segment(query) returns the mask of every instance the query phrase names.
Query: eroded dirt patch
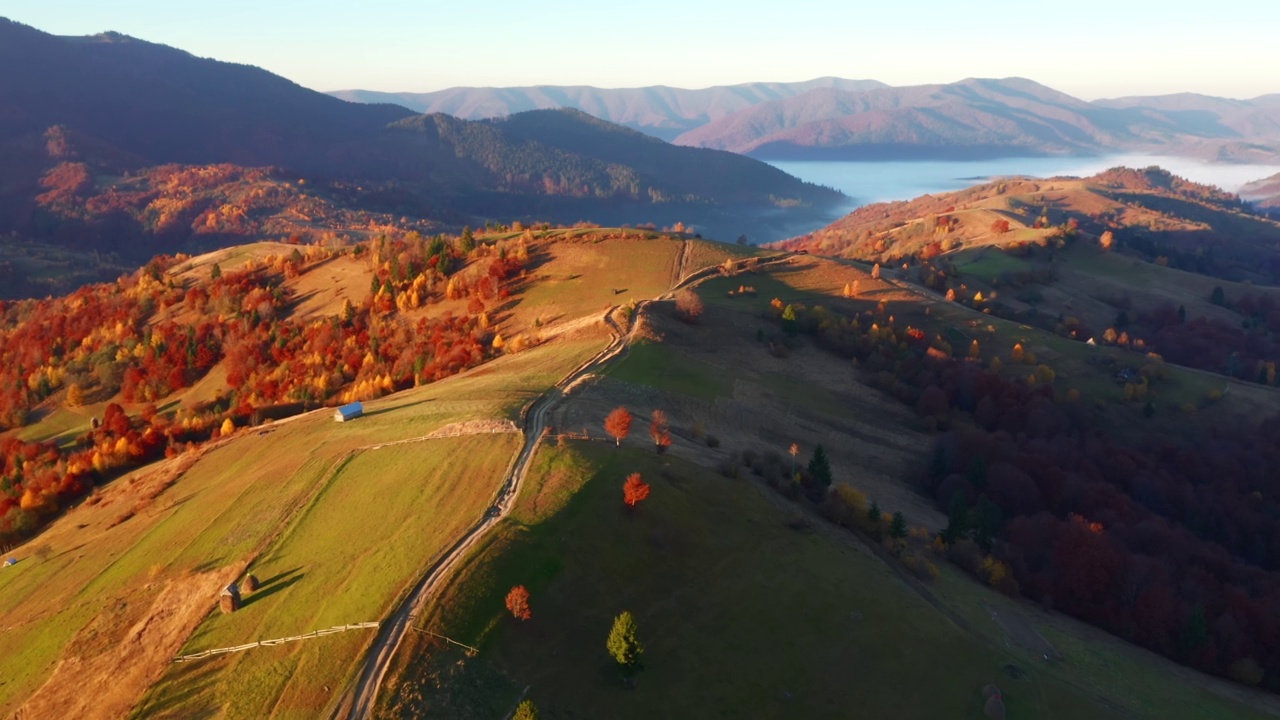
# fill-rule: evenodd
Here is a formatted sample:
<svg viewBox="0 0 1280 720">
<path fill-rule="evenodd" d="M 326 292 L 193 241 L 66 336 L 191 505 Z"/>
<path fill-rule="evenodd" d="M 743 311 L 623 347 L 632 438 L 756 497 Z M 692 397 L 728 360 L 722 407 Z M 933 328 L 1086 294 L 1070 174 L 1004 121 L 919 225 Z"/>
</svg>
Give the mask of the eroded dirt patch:
<svg viewBox="0 0 1280 720">
<path fill-rule="evenodd" d="M 240 574 L 242 568 L 228 567 L 220 570 L 186 576 L 148 587 L 116 600 L 99 616 L 86 625 L 69 645 L 50 678 L 15 714 L 21 720 L 44 718 L 117 718 L 126 716 L 146 691 L 160 676 L 189 636 L 214 605 L 220 589 Z"/>
</svg>

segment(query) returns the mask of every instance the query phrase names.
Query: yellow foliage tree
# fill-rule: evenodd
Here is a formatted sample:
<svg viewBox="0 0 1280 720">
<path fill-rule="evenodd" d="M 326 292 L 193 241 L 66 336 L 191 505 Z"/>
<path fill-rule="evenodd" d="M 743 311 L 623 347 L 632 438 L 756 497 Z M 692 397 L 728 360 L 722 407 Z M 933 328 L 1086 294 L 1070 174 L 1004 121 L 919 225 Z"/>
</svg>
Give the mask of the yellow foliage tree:
<svg viewBox="0 0 1280 720">
<path fill-rule="evenodd" d="M 1047 365 L 1043 364 L 1039 364 L 1036 370 L 1037 378 L 1041 383 L 1046 385 L 1052 383 L 1056 377 L 1055 371 Z"/>
<path fill-rule="evenodd" d="M 44 497 L 40 494 L 36 492 L 34 488 L 27 488 L 21 496 L 20 506 L 23 510 L 34 511 L 38 512 L 44 508 Z"/>
<path fill-rule="evenodd" d="M 224 437 L 232 434 L 235 432 L 236 428 L 235 424 L 232 419 L 228 417 L 223 422 L 220 429 L 220 435 Z"/>
<path fill-rule="evenodd" d="M 987 556 L 983 562 L 981 570 L 982 575 L 989 585 L 994 587 L 999 585 L 1005 578 L 1008 574 L 1008 567 L 1002 562 L 991 556 Z"/>
</svg>

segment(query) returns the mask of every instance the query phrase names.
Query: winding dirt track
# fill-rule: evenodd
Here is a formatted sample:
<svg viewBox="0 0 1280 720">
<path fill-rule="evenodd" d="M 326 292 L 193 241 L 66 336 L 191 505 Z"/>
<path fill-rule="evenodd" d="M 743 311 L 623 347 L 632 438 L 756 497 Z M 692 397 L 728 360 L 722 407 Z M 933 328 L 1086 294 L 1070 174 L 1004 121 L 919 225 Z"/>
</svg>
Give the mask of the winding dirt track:
<svg viewBox="0 0 1280 720">
<path fill-rule="evenodd" d="M 486 514 L 461 537 L 437 562 L 430 566 L 399 607 L 381 626 L 378 637 L 370 649 L 355 685 L 331 716 L 335 720 L 343 718 L 362 720 L 371 716 L 379 691 L 395 653 L 415 617 L 442 579 L 452 570 L 467 551 L 478 543 L 490 529 L 508 515 L 546 428 L 549 410 L 561 402 L 571 387 L 623 353 L 633 339 L 638 323 L 634 322 L 653 300 L 645 300 L 637 304 L 628 328 L 621 327 L 612 317 L 617 306 L 607 308 L 602 318 L 613 336 L 608 346 L 569 373 L 553 387 L 533 400 L 521 413 L 521 424 L 524 441 Z M 689 242 L 684 241 L 675 264 L 671 288 L 655 300 L 669 299 L 680 288 L 691 287 L 720 273 L 720 266 L 707 267 L 686 275 Z M 790 254 L 760 261 L 761 265 L 788 261 Z"/>
</svg>

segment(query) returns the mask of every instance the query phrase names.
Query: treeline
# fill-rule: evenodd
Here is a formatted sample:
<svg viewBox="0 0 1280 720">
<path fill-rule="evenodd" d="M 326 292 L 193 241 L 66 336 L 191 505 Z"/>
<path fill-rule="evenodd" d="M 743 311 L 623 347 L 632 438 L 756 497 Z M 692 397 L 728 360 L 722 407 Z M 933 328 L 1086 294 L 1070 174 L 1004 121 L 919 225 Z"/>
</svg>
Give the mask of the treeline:
<svg viewBox="0 0 1280 720">
<path fill-rule="evenodd" d="M 1257 426 L 1204 428 L 1191 438 L 1173 438 L 1133 426 L 1121 440 L 1086 411 L 1075 392 L 1060 396 L 1051 369 L 1015 370 L 1034 361 L 1020 346 L 984 365 L 982 355 L 916 328 L 900 326 L 882 307 L 850 315 L 824 308 L 777 304 L 769 311 L 787 334 L 810 334 L 823 347 L 859 361 L 885 392 L 913 405 L 929 425 L 944 430 L 922 484 L 952 519 L 942 538 L 951 543 L 976 542 L 1013 573 L 1004 588 L 1068 613 L 1193 667 L 1275 690 L 1280 683 L 1280 509 L 1280 417 Z"/>
<path fill-rule="evenodd" d="M 118 404 L 109 404 L 98 428 L 68 444 L 23 443 L 9 437 L 0 448 L 0 535 L 7 543 L 28 535 L 94 485 L 120 471 L 213 437 L 228 421 L 234 427 L 252 423 L 256 417 L 293 413 L 326 404 L 366 399 L 444 378 L 485 361 L 496 353 L 516 351 L 530 342 L 524 338 L 500 339 L 490 328 L 489 310 L 515 287 L 529 258 L 532 232 L 498 246 L 479 244 L 469 230 L 459 238 L 381 238 L 340 252 L 316 247 L 258 261 L 233 272 L 210 266 L 208 279 L 182 284 L 172 272 L 185 258 L 163 257 L 116 283 L 86 287 L 67 297 L 43 301 L 0 302 L 0 428 L 17 428 L 29 422 L 37 408 L 59 401 L 74 406 L 120 397 L 124 402 L 144 405 L 137 418 L 129 418 Z M 369 296 L 353 304 L 349 299 L 338 314 L 305 321 L 289 316 L 293 293 L 286 279 L 347 251 L 372 268 Z M 153 405 L 196 382 L 221 363 L 227 382 L 213 401 L 190 404 L 168 415 L 157 414 Z M 429 314 L 412 312 L 424 306 L 451 300 L 466 310 Z"/>
</svg>

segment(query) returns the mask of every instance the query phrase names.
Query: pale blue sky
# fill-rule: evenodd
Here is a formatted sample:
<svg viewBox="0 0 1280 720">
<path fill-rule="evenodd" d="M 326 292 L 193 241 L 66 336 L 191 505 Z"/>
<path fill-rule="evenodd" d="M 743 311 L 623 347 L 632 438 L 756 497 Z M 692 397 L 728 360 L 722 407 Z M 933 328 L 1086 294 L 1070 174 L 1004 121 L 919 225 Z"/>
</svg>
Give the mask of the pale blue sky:
<svg viewBox="0 0 1280 720">
<path fill-rule="evenodd" d="M 613 88 L 660 84 L 691 88 L 754 81 L 797 81 L 825 75 L 876 79 L 895 85 L 954 81 L 966 77 L 1027 77 L 1083 98 L 1190 91 L 1237 98 L 1280 92 L 1280 58 L 1275 51 L 1280 33 L 1280 0 L 1220 0 L 1189 10 L 1186 0 L 1113 0 L 932 2 L 787 0 L 775 3 L 680 0 L 653 0 L 641 3 L 563 0 L 311 0 L 226 0 L 216 3 L 169 0 L 0 0 L 0 15 L 58 34 L 82 35 L 111 30 L 178 47 L 201 56 L 257 65 L 318 90 L 357 88 L 393 91 L 426 91 L 461 85 L 587 84 Z"/>
</svg>

